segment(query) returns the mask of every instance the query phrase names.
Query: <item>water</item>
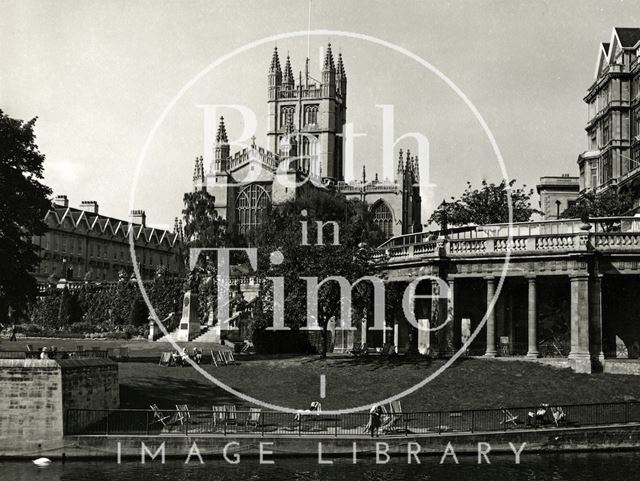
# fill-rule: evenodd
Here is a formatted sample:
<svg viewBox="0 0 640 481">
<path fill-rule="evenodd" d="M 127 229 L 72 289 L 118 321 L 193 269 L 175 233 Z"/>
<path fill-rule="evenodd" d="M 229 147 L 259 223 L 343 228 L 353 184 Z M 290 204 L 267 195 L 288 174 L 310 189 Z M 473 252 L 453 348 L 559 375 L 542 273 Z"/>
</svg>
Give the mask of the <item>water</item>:
<svg viewBox="0 0 640 481">
<path fill-rule="evenodd" d="M 491 465 L 478 465 L 475 456 L 459 457 L 460 464 L 456 465 L 451 461 L 445 465 L 438 465 L 439 459 L 434 457 L 423 458 L 420 465 L 408 465 L 404 458 L 393 458 L 387 465 L 377 465 L 371 460 L 362 460 L 356 465 L 351 464 L 351 459 L 336 459 L 334 465 L 318 465 L 316 459 L 306 458 L 276 459 L 276 465 L 259 465 L 257 459 L 246 459 L 239 465 L 230 465 L 220 460 L 205 460 L 205 465 L 193 464 L 185 466 L 183 460 L 171 459 L 163 465 L 155 462 L 145 464 L 129 461 L 120 465 L 110 461 L 69 461 L 64 465 L 57 461 L 47 468 L 39 468 L 29 462 L 0 462 L 0 481 L 104 481 L 108 480 L 167 481 L 322 481 L 399 481 L 408 479 L 419 481 L 561 481 L 569 480 L 590 481 L 627 481 L 638 479 L 638 464 L 640 460 L 640 452 L 613 452 L 609 453 L 522 455 L 521 465 L 515 465 L 512 456 L 491 456 Z"/>
</svg>

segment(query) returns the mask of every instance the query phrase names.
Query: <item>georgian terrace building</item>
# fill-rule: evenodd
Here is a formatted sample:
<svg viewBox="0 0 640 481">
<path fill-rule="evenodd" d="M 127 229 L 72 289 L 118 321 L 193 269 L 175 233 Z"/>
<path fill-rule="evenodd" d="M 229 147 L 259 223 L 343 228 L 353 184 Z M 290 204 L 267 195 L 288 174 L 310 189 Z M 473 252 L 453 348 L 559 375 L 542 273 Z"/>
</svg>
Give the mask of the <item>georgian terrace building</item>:
<svg viewBox="0 0 640 481">
<path fill-rule="evenodd" d="M 143 280 L 152 277 L 159 266 L 165 266 L 169 275 L 179 275 L 183 270 L 180 258 L 181 228 L 177 223 L 173 232 L 146 226 L 146 213 L 141 210 L 131 212 L 132 221 L 123 220 L 105 216 L 99 213 L 99 207 L 96 201 L 83 201 L 79 208 L 70 207 L 66 196 L 60 195 L 55 198 L 50 209 L 45 216 L 45 222 L 49 229 L 43 236 L 34 236 L 33 241 L 40 249 L 41 262 L 33 274 L 40 283 L 64 278 L 68 281 L 117 281 L 121 271 L 132 273 L 132 262 L 130 253 L 129 238 L 130 229 L 133 229 L 136 253 Z"/>
</svg>

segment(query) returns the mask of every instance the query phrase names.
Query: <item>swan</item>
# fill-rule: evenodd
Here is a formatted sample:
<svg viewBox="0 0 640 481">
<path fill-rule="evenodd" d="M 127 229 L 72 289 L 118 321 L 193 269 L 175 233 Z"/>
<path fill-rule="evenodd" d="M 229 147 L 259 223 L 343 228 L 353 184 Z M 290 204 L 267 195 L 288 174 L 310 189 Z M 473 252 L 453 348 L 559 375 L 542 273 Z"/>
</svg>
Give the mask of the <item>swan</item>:
<svg viewBox="0 0 640 481">
<path fill-rule="evenodd" d="M 33 462 L 35 465 L 43 467 L 51 464 L 51 460 L 50 459 L 45 457 L 43 457 L 33 460 Z"/>
</svg>

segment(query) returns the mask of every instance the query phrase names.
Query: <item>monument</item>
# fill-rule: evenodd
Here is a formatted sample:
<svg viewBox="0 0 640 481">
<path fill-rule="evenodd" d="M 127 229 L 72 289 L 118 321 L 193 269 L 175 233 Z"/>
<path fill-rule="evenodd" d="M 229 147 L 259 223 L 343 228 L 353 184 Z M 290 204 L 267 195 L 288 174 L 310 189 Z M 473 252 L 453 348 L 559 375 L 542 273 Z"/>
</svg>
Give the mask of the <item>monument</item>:
<svg viewBox="0 0 640 481">
<path fill-rule="evenodd" d="M 184 295 L 182 315 L 180 321 L 176 338 L 177 341 L 188 341 L 192 340 L 200 335 L 200 324 L 197 311 L 197 294 L 191 290 L 189 290 Z"/>
</svg>

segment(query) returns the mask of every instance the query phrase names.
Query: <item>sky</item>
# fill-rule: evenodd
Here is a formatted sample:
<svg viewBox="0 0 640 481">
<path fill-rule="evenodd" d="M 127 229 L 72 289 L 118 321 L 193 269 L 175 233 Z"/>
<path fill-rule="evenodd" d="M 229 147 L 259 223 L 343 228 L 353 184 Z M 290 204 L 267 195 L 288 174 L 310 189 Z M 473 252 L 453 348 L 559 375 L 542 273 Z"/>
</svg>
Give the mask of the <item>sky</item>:
<svg viewBox="0 0 640 481">
<path fill-rule="evenodd" d="M 610 40 L 612 27 L 640 27 L 640 10 L 636 1 L 518 1 L 514 0 L 408 1 L 306 0 L 274 1 L 94 1 L 0 0 L 0 108 L 8 115 L 26 120 L 37 116 L 36 132 L 39 148 L 46 156 L 44 182 L 76 206 L 83 200 L 96 200 L 105 215 L 125 218 L 131 206 L 146 210 L 149 225 L 170 227 L 182 208 L 182 194 L 192 188 L 194 158 L 203 154 L 204 132 L 202 105 L 225 104 L 244 105 L 256 113 L 258 144 L 266 147 L 267 73 L 273 48 L 277 42 L 282 64 L 288 51 L 295 72 L 303 69 L 305 55 L 310 51 L 312 76 L 319 78 L 319 50 L 330 41 L 334 52 L 342 52 L 348 79 L 348 118 L 357 133 L 367 133 L 355 140 L 353 170 L 359 178 L 364 164 L 371 179 L 382 167 L 382 105 L 394 105 L 395 138 L 407 132 L 422 132 L 429 140 L 429 192 L 422 218 L 427 218 L 434 202 L 461 194 L 468 180 L 476 185 L 483 180 L 499 182 L 503 176 L 487 135 L 467 105 L 441 78 L 412 59 L 379 44 L 340 35 L 314 35 L 270 41 L 244 51 L 203 74 L 212 63 L 233 51 L 265 38 L 289 32 L 330 30 L 368 35 L 405 49 L 435 67 L 455 84 L 482 116 L 502 153 L 508 177 L 534 188 L 541 175 L 577 174 L 576 156 L 586 149 L 585 125 L 588 111 L 582 99 L 593 78 L 599 43 Z M 243 128 L 241 115 L 230 109 L 221 109 L 232 140 Z M 142 163 L 138 162 L 151 131 L 174 98 L 189 82 L 193 83 L 167 112 L 151 140 Z M 407 138 L 395 147 L 416 150 L 416 143 Z"/>
</svg>

